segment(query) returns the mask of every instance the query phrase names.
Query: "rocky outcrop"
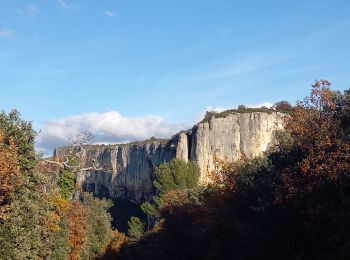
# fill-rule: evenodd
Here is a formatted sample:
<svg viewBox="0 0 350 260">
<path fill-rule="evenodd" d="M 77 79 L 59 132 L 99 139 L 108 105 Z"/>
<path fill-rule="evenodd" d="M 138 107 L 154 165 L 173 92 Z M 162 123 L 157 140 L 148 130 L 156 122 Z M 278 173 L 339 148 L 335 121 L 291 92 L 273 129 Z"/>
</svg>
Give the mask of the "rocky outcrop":
<svg viewBox="0 0 350 260">
<path fill-rule="evenodd" d="M 114 145 L 93 145 L 73 148 L 73 152 L 77 155 L 79 165 L 83 170 L 77 173 L 76 180 L 85 190 L 94 192 L 97 195 L 104 197 L 110 197 L 114 198 L 119 197 L 125 198 L 131 200 L 139 201 L 141 198 L 149 196 L 152 192 L 153 188 L 152 184 L 155 167 L 164 162 L 169 161 L 176 156 L 176 146 L 168 142 L 162 142 L 155 140 L 151 140 L 143 143 L 137 143 Z M 63 162 L 69 152 L 72 148 L 57 148 L 55 152 L 56 160 Z"/>
<path fill-rule="evenodd" d="M 169 140 L 161 140 L 151 139 L 143 142 L 115 145 L 95 145 L 74 148 L 81 168 L 86 169 L 77 173 L 77 180 L 85 190 L 92 191 L 97 195 L 114 198 L 121 197 L 136 201 L 149 197 L 153 191 L 152 183 L 155 169 L 158 165 L 176 158 L 187 161 L 192 160 L 199 166 L 201 173 L 201 182 L 208 182 L 208 173 L 214 170 L 214 157 L 224 157 L 231 161 L 235 161 L 243 156 L 252 157 L 260 154 L 267 149 L 271 142 L 274 131 L 283 127 L 284 114 L 277 112 L 255 112 L 253 113 L 232 113 L 223 117 L 213 117 L 196 125 L 189 131 L 180 132 Z M 73 148 L 56 148 L 55 157 L 57 161 L 64 161 L 68 152 Z"/>
<path fill-rule="evenodd" d="M 201 171 L 201 182 L 208 182 L 208 172 L 214 171 L 214 157 L 225 158 L 231 162 L 235 161 L 243 156 L 248 157 L 253 157 L 258 155 L 265 151 L 271 143 L 272 137 L 274 131 L 283 127 L 283 119 L 286 115 L 278 112 L 270 113 L 265 113 L 258 112 L 254 113 L 241 113 L 231 114 L 223 118 L 218 118 L 212 117 L 208 122 L 200 123 L 193 128 L 192 133 L 192 145 L 190 159 L 196 162 Z"/>
</svg>

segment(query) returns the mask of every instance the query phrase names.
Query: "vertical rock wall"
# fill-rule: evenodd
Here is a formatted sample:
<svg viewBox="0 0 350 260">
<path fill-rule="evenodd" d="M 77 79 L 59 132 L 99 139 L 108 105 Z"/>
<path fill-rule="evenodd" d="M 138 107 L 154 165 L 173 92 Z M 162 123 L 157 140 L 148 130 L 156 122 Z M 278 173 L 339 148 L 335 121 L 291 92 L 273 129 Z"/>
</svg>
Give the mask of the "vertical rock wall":
<svg viewBox="0 0 350 260">
<path fill-rule="evenodd" d="M 148 140 L 144 142 L 116 145 L 98 145 L 86 146 L 73 150 L 77 155 L 80 166 L 85 169 L 77 174 L 77 180 L 85 190 L 92 191 L 97 195 L 105 197 L 122 197 L 130 200 L 139 201 L 150 196 L 153 191 L 152 181 L 153 181 L 155 167 L 164 162 L 168 162 L 175 157 L 185 161 L 192 160 L 199 166 L 201 173 L 201 182 L 208 182 L 208 173 L 214 169 L 214 156 L 225 157 L 230 161 L 234 161 L 244 156 L 250 157 L 258 155 L 267 149 L 271 141 L 274 130 L 283 128 L 283 119 L 285 115 L 277 112 L 266 113 L 260 112 L 253 113 L 235 113 L 222 118 L 212 117 L 209 121 L 199 123 L 191 130 L 179 133 L 168 141 Z M 62 162 L 71 148 L 57 148 L 55 152 L 55 159 Z"/>
<path fill-rule="evenodd" d="M 277 112 L 271 113 L 265 113 L 257 112 L 255 113 L 243 113 L 231 114 L 224 118 L 211 118 L 208 122 L 200 123 L 193 128 L 192 135 L 193 140 L 190 159 L 198 164 L 201 171 L 201 182 L 208 182 L 208 177 L 207 173 L 214 170 L 214 157 L 225 158 L 229 161 L 235 161 L 239 159 L 243 156 L 252 157 L 259 155 L 267 149 L 271 141 L 274 130 L 283 128 L 283 119 L 285 115 Z"/>
</svg>

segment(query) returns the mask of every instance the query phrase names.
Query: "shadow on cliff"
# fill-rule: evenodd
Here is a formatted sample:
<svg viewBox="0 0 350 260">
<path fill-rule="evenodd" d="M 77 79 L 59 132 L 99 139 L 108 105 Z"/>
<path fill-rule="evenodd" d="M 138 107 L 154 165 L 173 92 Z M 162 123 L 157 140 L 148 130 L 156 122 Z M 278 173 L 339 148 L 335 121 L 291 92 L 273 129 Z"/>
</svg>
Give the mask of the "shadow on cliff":
<svg viewBox="0 0 350 260">
<path fill-rule="evenodd" d="M 141 218 L 141 219 L 145 219 L 145 215 L 144 214 L 140 208 L 140 205 L 136 204 L 124 199 L 119 198 L 113 200 L 113 205 L 110 209 L 109 212 L 113 218 L 112 222 L 112 226 L 117 229 L 117 230 L 122 232 L 127 233 L 128 225 L 127 223 L 131 216 L 135 216 Z"/>
</svg>

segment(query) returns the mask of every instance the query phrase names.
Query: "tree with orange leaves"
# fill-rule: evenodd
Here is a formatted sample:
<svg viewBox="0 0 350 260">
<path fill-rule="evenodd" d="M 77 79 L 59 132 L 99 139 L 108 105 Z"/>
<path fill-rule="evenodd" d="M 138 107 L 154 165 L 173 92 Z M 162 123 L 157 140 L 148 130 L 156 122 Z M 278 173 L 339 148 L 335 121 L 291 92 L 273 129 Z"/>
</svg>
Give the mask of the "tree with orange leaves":
<svg viewBox="0 0 350 260">
<path fill-rule="evenodd" d="M 289 209 L 300 215 L 299 221 L 303 224 L 304 232 L 304 237 L 308 237 L 310 245 L 319 247 L 321 254 L 319 259 L 335 258 L 340 259 L 348 259 L 348 253 L 350 249 L 350 238 L 347 231 L 350 227 L 348 219 L 350 212 L 349 198 L 350 194 L 350 153 L 349 130 L 350 126 L 349 115 L 350 94 L 348 90 L 343 93 L 330 90 L 330 82 L 323 80 L 315 82 L 312 86 L 311 95 L 298 104 L 287 119 L 285 128 L 290 134 L 293 140 L 294 162 L 287 167 L 281 170 L 282 184 L 277 194 L 277 201 L 282 206 L 289 205 Z"/>
<path fill-rule="evenodd" d="M 13 142 L 13 139 L 10 139 L 10 144 L 6 145 L 3 140 L 3 136 L 0 131 L 0 220 L 6 218 L 6 213 L 10 210 L 11 203 L 15 195 L 15 189 L 19 186 L 21 182 L 20 173 L 20 168 L 18 160 L 18 150 L 16 146 Z"/>
<path fill-rule="evenodd" d="M 69 255 L 69 260 L 74 260 L 81 259 L 80 256 L 83 249 L 86 241 L 87 231 L 87 223 L 88 209 L 82 203 L 78 201 L 73 201 L 72 205 L 68 215 L 69 221 L 69 245 L 71 249 Z"/>
<path fill-rule="evenodd" d="M 112 259 L 114 258 L 116 254 L 118 254 L 122 246 L 128 241 L 128 237 L 124 233 L 120 232 L 117 230 L 113 230 L 113 237 L 107 247 L 105 253 L 102 258 L 103 259 Z"/>
<path fill-rule="evenodd" d="M 298 104 L 286 119 L 285 131 L 276 132 L 276 144 L 260 158 L 254 158 L 232 163 L 216 158 L 217 166 L 212 175 L 212 181 L 201 195 L 199 204 L 181 203 L 172 204 L 171 211 L 162 212 L 163 222 L 161 230 L 151 236 L 145 235 L 142 241 L 128 245 L 122 249 L 120 255 L 122 259 L 137 259 L 141 258 L 208 259 L 301 259 L 322 260 L 331 259 L 348 260 L 350 253 L 350 202 L 350 90 L 341 93 L 331 90 L 329 81 L 321 80 L 312 85 L 311 95 Z"/>
<path fill-rule="evenodd" d="M 286 169 L 284 176 L 285 181 L 289 189 L 288 196 L 300 195 L 311 192 L 325 184 L 333 183 L 334 185 L 339 186 L 348 182 L 350 168 L 350 143 L 344 140 L 344 131 L 342 124 L 341 115 L 339 115 L 339 108 L 337 105 L 336 92 L 330 90 L 330 82 L 321 79 L 313 84 L 310 97 L 305 98 L 303 102 L 299 102 L 286 122 L 286 130 L 290 132 L 295 145 L 299 150 L 302 159 L 298 168 Z"/>
</svg>

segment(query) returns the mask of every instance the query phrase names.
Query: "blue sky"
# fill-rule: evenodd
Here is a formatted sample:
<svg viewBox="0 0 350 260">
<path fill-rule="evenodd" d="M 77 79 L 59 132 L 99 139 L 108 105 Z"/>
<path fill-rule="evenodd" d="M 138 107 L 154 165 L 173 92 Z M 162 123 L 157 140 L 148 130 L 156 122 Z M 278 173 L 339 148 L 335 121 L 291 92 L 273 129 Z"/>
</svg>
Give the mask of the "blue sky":
<svg viewBox="0 0 350 260">
<path fill-rule="evenodd" d="M 148 125 L 165 127 L 164 131 L 156 134 L 167 136 L 178 128 L 192 125 L 208 107 L 232 107 L 242 104 L 252 105 L 283 100 L 294 102 L 308 94 L 312 81 L 322 78 L 330 80 L 336 89 L 342 90 L 350 87 L 350 0 L 271 1 L 197 0 L 156 1 L 80 0 L 3 0 L 0 4 L 0 107 L 6 110 L 18 108 L 25 119 L 33 121 L 36 129 L 46 131 L 50 125 L 60 122 L 59 131 L 64 132 L 69 122 L 91 116 L 98 120 L 102 118 L 107 122 L 103 129 L 110 127 L 108 120 L 121 116 L 113 128 L 124 122 L 136 128 L 135 122 L 141 122 L 144 127 Z M 144 135 L 126 136 L 112 139 L 102 138 L 106 142 L 142 138 L 155 132 L 148 133 Z M 62 143 L 51 141 L 50 146 Z M 159 125 L 151 125 L 155 118 Z M 83 127 L 77 123 L 76 128 Z"/>
</svg>

